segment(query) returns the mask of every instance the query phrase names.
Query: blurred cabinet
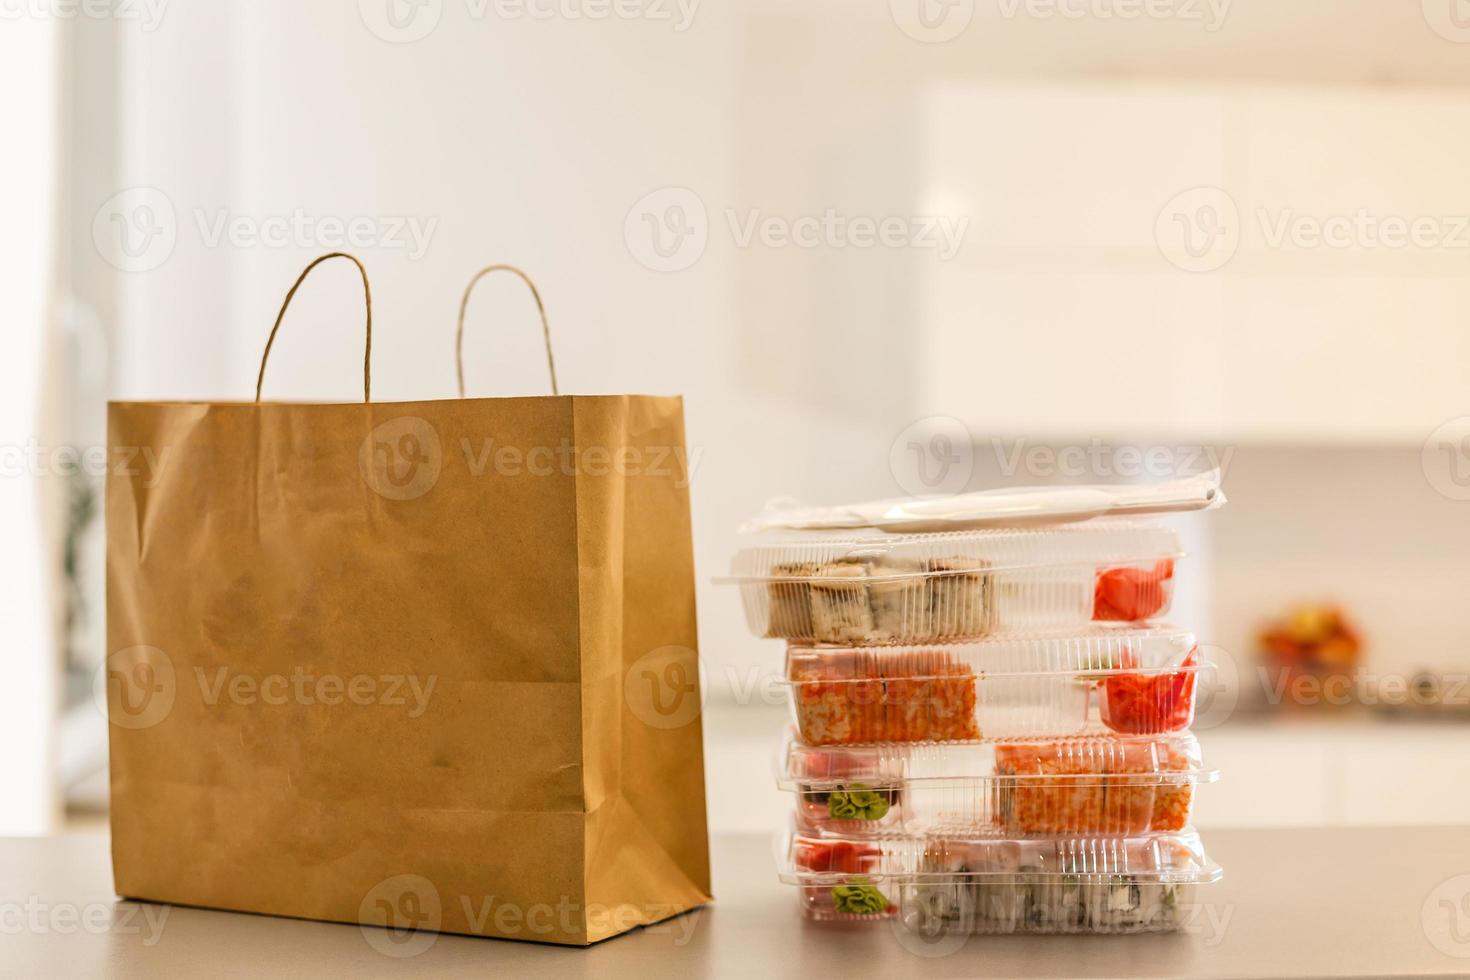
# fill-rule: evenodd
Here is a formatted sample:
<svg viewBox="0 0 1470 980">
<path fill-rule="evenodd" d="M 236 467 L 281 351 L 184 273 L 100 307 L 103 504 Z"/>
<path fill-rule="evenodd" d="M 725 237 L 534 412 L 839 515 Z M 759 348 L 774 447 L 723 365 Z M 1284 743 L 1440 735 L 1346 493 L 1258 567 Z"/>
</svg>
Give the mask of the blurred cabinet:
<svg viewBox="0 0 1470 980">
<path fill-rule="evenodd" d="M 1315 723 L 1237 723 L 1199 734 L 1206 764 L 1222 770 L 1221 783 L 1203 788 L 1197 800 L 1196 823 L 1201 826 L 1414 825 L 1470 823 L 1470 726 L 1455 723 L 1337 722 Z"/>
<path fill-rule="evenodd" d="M 970 217 L 961 249 L 948 259 L 930 255 L 919 265 L 918 311 L 920 411 L 960 416 L 979 433 L 1043 438 L 1185 436 L 1219 440 L 1422 441 L 1439 423 L 1468 411 L 1464 393 L 1470 386 L 1470 332 L 1462 326 L 1470 291 L 1462 266 L 1470 254 L 1470 188 L 1452 164 L 1470 154 L 1470 102 L 1449 89 L 1088 82 L 1084 85 L 941 83 L 924 90 L 919 117 L 921 213 Z"/>
</svg>

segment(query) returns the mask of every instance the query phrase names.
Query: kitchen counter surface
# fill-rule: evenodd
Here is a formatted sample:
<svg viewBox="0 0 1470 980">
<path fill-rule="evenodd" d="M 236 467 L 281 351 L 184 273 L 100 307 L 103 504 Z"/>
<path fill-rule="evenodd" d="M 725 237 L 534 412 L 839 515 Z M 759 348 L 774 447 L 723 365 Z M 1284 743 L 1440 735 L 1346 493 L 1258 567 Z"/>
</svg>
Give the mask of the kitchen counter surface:
<svg viewBox="0 0 1470 980">
<path fill-rule="evenodd" d="M 1470 832 L 1463 828 L 1220 830 L 1204 834 L 1208 851 L 1226 870 L 1224 881 L 1200 892 L 1205 907 L 1188 934 L 1126 937 L 972 937 L 955 949 L 926 946 L 894 927 L 826 929 L 801 921 L 792 889 L 776 881 L 770 840 L 759 835 L 724 835 L 713 840 L 716 905 L 585 950 L 442 935 L 411 956 L 387 956 L 358 927 L 117 901 L 112 894 L 106 836 L 91 834 L 0 841 L 0 977 L 245 977 L 286 975 L 484 977 L 638 976 L 643 980 L 694 977 L 909 977 L 1334 977 L 1470 975 Z"/>
</svg>

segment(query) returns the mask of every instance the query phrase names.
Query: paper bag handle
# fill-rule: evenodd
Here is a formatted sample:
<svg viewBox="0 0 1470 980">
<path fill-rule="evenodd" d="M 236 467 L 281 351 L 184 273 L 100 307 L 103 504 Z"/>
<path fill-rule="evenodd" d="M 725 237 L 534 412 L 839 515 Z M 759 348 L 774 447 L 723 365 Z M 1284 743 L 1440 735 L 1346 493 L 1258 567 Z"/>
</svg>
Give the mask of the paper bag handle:
<svg viewBox="0 0 1470 980">
<path fill-rule="evenodd" d="M 506 264 L 495 264 L 483 268 L 472 277 L 464 292 L 459 310 L 456 337 L 456 363 L 459 397 L 465 397 L 463 361 L 463 342 L 466 311 L 472 291 L 481 279 L 496 271 L 506 271 L 514 274 L 526 283 L 535 301 L 543 329 L 543 333 L 553 396 L 559 394 L 548 323 L 543 301 L 534 283 L 526 273 L 517 267 Z"/>
<path fill-rule="evenodd" d="M 316 266 L 332 258 L 346 258 L 356 266 L 361 276 L 364 292 L 366 317 L 365 321 L 366 335 L 364 362 L 364 403 L 370 402 L 372 333 L 372 303 L 370 286 L 366 271 L 361 261 L 353 255 L 343 252 L 333 252 L 321 256 L 312 261 L 300 274 L 286 295 L 275 320 L 262 356 L 257 382 L 255 402 L 260 402 L 266 367 L 276 336 L 288 307 L 303 282 Z"/>
</svg>

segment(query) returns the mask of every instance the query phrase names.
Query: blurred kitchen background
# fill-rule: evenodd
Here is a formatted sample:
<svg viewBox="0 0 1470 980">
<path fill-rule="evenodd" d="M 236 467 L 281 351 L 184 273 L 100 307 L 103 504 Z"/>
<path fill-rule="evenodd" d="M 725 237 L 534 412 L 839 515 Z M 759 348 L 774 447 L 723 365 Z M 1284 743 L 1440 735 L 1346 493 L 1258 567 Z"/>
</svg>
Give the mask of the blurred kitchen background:
<svg viewBox="0 0 1470 980">
<path fill-rule="evenodd" d="M 547 306 L 563 392 L 684 393 L 691 445 L 712 828 L 775 828 L 784 812 L 771 777 L 781 647 L 748 635 L 735 590 L 714 585 L 740 541 L 735 528 L 777 495 L 822 503 L 1006 484 L 1148 480 L 1217 463 L 1231 504 L 1178 522 L 1189 544 L 1173 618 L 1196 629 L 1222 670 L 1202 720 L 1206 759 L 1227 775 L 1199 799 L 1201 825 L 1470 823 L 1470 456 L 1470 182 L 1470 12 L 1457 0 L 810 0 L 625 0 L 331 0 L 116 0 L 96 6 L 29 0 L 0 19 L 5 132 L 0 418 L 0 590 L 11 674 L 0 690 L 0 834 L 47 832 L 106 813 L 106 724 L 91 695 L 105 651 L 102 494 L 106 399 L 249 399 L 264 340 L 284 291 L 310 257 L 345 245 L 367 262 L 375 298 L 374 396 L 384 400 L 454 397 L 453 326 L 461 287 L 482 263 L 514 261 L 537 279 Z M 324 266 L 298 296 L 273 356 L 266 397 L 320 400 L 358 398 L 362 303 L 352 268 Z M 535 307 L 510 277 L 485 281 L 472 304 L 466 349 L 469 392 L 486 396 L 546 392 Z M 1353 704 L 1310 704 L 1312 683 L 1349 676 Z M 1274 700 L 1259 668 L 1302 687 Z"/>
</svg>

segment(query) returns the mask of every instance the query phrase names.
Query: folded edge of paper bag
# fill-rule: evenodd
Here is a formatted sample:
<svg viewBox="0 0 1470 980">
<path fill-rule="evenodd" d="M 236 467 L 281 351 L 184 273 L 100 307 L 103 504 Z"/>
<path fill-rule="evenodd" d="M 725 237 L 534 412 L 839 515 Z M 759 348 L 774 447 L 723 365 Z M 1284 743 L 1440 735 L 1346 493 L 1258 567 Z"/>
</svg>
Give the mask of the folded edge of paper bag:
<svg viewBox="0 0 1470 980">
<path fill-rule="evenodd" d="M 681 398 L 642 396 L 579 397 L 574 398 L 574 431 L 579 453 L 606 452 L 615 462 L 608 477 L 580 475 L 577 490 L 581 606 L 584 774 L 586 794 L 586 885 L 589 940 L 595 942 L 636 926 L 657 923 L 711 901 L 689 488 L 689 461 Z M 686 932 L 669 930 L 675 941 Z"/>
</svg>

